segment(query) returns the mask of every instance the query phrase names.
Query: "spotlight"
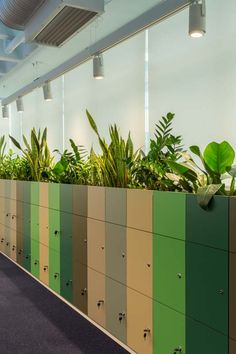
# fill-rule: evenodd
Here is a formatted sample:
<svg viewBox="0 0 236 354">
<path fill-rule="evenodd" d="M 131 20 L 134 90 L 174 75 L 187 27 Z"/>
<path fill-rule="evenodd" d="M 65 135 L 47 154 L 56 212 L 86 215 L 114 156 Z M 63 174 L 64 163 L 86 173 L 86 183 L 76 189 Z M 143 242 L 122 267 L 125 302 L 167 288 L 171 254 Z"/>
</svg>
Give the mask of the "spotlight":
<svg viewBox="0 0 236 354">
<path fill-rule="evenodd" d="M 7 119 L 5 118 L 9 118 L 9 109 L 8 105 L 3 105 L 2 108 L 2 118 Z"/>
<path fill-rule="evenodd" d="M 96 54 L 93 59 L 93 77 L 96 79 L 103 79 L 104 77 L 104 67 L 103 58 L 102 54 Z"/>
<path fill-rule="evenodd" d="M 23 100 L 22 97 L 18 97 L 16 100 L 17 113 L 18 112 L 23 112 L 24 110 Z"/>
<path fill-rule="evenodd" d="M 206 32 L 206 7 L 205 0 L 196 0 L 190 5 L 189 10 L 189 35 L 193 38 L 199 38 L 203 36 Z"/>
<path fill-rule="evenodd" d="M 43 90 L 44 100 L 48 101 L 52 101 L 51 83 L 49 82 L 45 82 L 45 84 L 43 86 Z"/>
</svg>

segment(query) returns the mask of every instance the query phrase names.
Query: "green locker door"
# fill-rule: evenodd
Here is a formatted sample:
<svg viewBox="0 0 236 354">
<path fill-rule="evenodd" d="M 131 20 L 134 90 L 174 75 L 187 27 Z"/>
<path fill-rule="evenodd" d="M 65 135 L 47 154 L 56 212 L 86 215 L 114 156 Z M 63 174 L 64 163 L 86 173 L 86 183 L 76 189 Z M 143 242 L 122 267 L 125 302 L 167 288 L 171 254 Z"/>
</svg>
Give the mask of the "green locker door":
<svg viewBox="0 0 236 354">
<path fill-rule="evenodd" d="M 186 315 L 213 328 L 226 335 L 228 335 L 228 253 L 222 250 L 212 248 L 191 243 L 187 243 L 186 248 Z"/>
<path fill-rule="evenodd" d="M 154 340 L 153 353 L 156 354 L 192 354 L 192 352 L 186 351 L 185 324 L 185 316 L 153 300 L 153 342 Z M 198 354 L 202 354 L 201 350 Z M 212 352 L 207 354 L 213 354 Z"/>
<path fill-rule="evenodd" d="M 110 278 L 106 277 L 106 297 L 105 295 L 106 301 L 106 329 L 117 338 L 124 343 L 128 342 L 127 341 L 127 300 L 126 287 L 120 283 Z"/>
<path fill-rule="evenodd" d="M 186 320 L 186 346 L 187 350 L 186 354 L 228 354 L 228 338 L 224 335 L 192 319 L 188 318 Z M 234 352 L 229 354 L 234 354 Z"/>
<path fill-rule="evenodd" d="M 61 295 L 67 299 L 68 301 L 72 302 L 73 287 L 72 280 L 72 213 L 62 212 L 60 213 L 61 233 L 60 251 L 61 257 L 60 271 L 61 275 Z"/>
<path fill-rule="evenodd" d="M 23 267 L 25 267 L 30 273 L 31 269 L 31 235 L 30 237 L 31 231 L 31 207 L 30 203 L 25 203 L 24 201 L 23 206 L 23 213 L 24 217 L 23 222 Z"/>
<path fill-rule="evenodd" d="M 31 272 L 35 277 L 39 278 L 40 268 L 40 263 L 39 246 L 39 242 L 33 239 L 31 241 Z"/>
<path fill-rule="evenodd" d="M 201 244 L 221 249 L 228 250 L 229 214 L 229 198 L 222 196 L 214 196 L 207 210 L 203 210 L 198 204 L 196 195 L 187 195 L 186 225 L 186 237 L 187 241 L 195 242 Z"/>
<path fill-rule="evenodd" d="M 60 251 L 60 241 L 61 237 L 60 212 L 59 210 L 49 209 L 49 248 L 53 249 L 57 252 L 59 253 Z"/>
<path fill-rule="evenodd" d="M 49 249 L 49 287 L 53 290 L 59 294 L 60 294 L 60 285 L 61 281 L 60 268 L 60 253 L 56 251 L 53 249 Z"/>
<path fill-rule="evenodd" d="M 185 314 L 185 284 L 186 280 L 185 273 L 185 243 L 184 241 L 154 234 L 153 237 L 153 255 L 154 263 L 153 286 L 154 284 L 153 292 L 153 296 L 155 300 L 170 307 L 184 314 Z"/>
</svg>

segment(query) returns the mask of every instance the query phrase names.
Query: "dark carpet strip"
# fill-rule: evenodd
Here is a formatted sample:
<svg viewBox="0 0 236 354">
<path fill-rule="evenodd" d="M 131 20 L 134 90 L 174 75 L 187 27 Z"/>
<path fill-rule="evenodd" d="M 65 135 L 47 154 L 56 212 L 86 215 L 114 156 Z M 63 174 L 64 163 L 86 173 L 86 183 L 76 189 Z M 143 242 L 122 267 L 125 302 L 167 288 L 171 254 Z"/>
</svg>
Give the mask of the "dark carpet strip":
<svg viewBox="0 0 236 354">
<path fill-rule="evenodd" d="M 0 354 L 89 354 L 127 354 L 128 352 L 62 301 L 45 288 L 4 256 L 0 253 Z"/>
</svg>

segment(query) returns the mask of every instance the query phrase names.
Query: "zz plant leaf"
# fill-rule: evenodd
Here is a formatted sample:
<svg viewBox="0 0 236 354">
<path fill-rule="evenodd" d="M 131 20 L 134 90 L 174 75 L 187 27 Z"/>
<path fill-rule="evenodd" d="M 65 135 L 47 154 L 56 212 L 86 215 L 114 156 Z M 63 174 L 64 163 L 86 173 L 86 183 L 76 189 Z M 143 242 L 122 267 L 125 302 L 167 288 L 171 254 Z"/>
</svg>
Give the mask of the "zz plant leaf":
<svg viewBox="0 0 236 354">
<path fill-rule="evenodd" d="M 228 168 L 232 165 L 235 157 L 235 153 L 233 149 L 229 143 L 225 141 L 221 142 L 223 143 L 219 143 L 213 142 L 209 144 L 208 144 L 204 152 L 204 159 L 206 163 L 213 172 L 220 175 L 226 172 Z"/>
</svg>

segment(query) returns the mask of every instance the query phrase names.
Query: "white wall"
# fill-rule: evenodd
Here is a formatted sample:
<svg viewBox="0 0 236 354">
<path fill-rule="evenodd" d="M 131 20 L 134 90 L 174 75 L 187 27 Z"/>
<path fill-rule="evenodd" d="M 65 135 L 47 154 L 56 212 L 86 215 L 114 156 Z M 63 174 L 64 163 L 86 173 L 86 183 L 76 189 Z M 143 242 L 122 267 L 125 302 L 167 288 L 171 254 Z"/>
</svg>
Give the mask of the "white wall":
<svg viewBox="0 0 236 354">
<path fill-rule="evenodd" d="M 236 0 L 207 0 L 207 33 L 205 37 L 200 39 L 191 39 L 188 35 L 188 9 L 153 27 L 149 31 L 149 97 L 150 129 L 153 134 L 155 124 L 161 116 L 170 111 L 176 113 L 175 132 L 182 135 L 186 146 L 193 144 L 198 144 L 202 147 L 212 140 L 220 141 L 225 139 L 230 141 L 236 149 L 235 133 L 236 129 L 236 52 L 235 40 L 236 36 L 236 28 L 234 19 L 236 11 Z M 9 121 L 1 119 L 0 126 L 0 135 L 10 133 L 20 140 L 21 131 L 28 136 L 32 127 L 40 128 L 48 127 L 49 143 L 51 149 L 67 147 L 69 138 L 73 138 L 77 143 L 83 145 L 88 149 L 93 145 L 98 150 L 97 139 L 87 121 L 85 110 L 88 109 L 94 117 L 102 136 L 108 137 L 108 125 L 115 123 L 119 126 L 122 134 L 126 136 L 131 131 L 136 148 L 144 146 L 145 137 L 144 126 L 144 94 L 145 90 L 144 79 L 144 64 L 145 36 L 144 32 L 104 53 L 105 73 L 105 80 L 94 80 L 92 76 L 92 61 L 88 62 L 59 78 L 52 83 L 53 95 L 53 102 L 47 102 L 43 100 L 42 89 L 38 89 L 24 97 L 25 111 L 22 115 L 22 125 L 20 115 L 16 112 L 15 103 L 11 105 L 11 117 Z"/>
<path fill-rule="evenodd" d="M 235 44 L 236 32 L 235 20 L 236 6 L 235 0 L 207 0 L 207 32 L 204 38 L 198 39 L 193 39 L 187 36 L 188 20 L 188 9 L 182 12 L 160 24 L 150 29 L 149 35 L 150 47 L 150 88 L 150 110 L 151 130 L 155 129 L 154 124 L 160 116 L 164 115 L 169 111 L 176 113 L 175 127 L 177 132 L 183 135 L 186 146 L 197 144 L 203 147 L 212 140 L 220 141 L 227 139 L 236 147 L 235 133 L 236 129 L 236 48 Z"/>
</svg>

